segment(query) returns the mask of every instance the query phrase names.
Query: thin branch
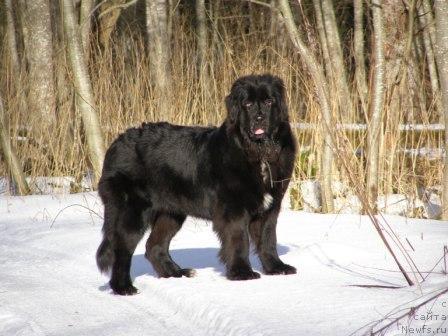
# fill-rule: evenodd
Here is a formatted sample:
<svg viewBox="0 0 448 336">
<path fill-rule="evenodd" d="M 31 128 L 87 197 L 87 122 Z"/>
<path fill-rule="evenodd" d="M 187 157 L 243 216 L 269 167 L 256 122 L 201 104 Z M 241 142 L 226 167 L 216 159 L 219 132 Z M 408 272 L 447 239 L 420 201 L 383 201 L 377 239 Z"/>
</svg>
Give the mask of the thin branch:
<svg viewBox="0 0 448 336">
<path fill-rule="evenodd" d="M 136 3 L 139 0 L 130 0 L 129 2 L 122 4 L 118 4 L 110 7 L 103 12 L 98 16 L 98 20 L 99 19 L 110 12 L 111 12 L 117 9 L 125 9 Z"/>
<path fill-rule="evenodd" d="M 390 289 L 399 289 L 404 287 L 402 286 L 395 286 L 377 285 L 358 285 L 354 284 L 356 285 L 348 285 L 348 287 L 352 287 L 367 288 L 373 288 Z"/>
<path fill-rule="evenodd" d="M 377 330 L 370 333 L 371 336 L 378 335 L 382 332 L 388 329 L 388 328 L 396 323 L 402 319 L 406 317 L 411 317 L 418 309 L 427 304 L 435 300 L 441 296 L 446 293 L 448 293 L 448 287 L 435 295 L 431 296 L 430 298 L 415 306 L 408 308 L 408 311 L 399 316 L 384 326 Z"/>
<path fill-rule="evenodd" d="M 103 217 L 91 209 L 86 206 L 79 204 L 72 204 L 61 209 L 57 214 L 50 225 L 50 228 L 53 228 L 53 226 L 57 219 L 62 213 L 63 212 L 69 208 L 79 206 L 77 207 L 81 207 L 89 211 L 90 214 L 95 214 L 98 218 L 103 219 Z"/>
<path fill-rule="evenodd" d="M 245 0 L 245 1 L 253 3 L 259 5 L 267 7 L 271 9 L 279 10 L 276 7 L 271 5 L 271 4 L 256 0 Z"/>
</svg>

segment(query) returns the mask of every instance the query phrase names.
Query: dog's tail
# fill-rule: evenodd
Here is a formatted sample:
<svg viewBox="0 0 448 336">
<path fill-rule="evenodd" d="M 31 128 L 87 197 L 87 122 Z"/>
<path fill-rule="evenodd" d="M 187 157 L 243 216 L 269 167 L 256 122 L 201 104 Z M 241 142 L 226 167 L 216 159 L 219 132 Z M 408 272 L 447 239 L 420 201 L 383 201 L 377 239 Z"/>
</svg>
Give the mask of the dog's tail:
<svg viewBox="0 0 448 336">
<path fill-rule="evenodd" d="M 105 234 L 96 254 L 96 259 L 97 265 L 99 269 L 102 273 L 107 273 L 110 271 L 115 260 L 115 256 L 114 247 L 113 241 L 112 241 L 108 238 L 106 234 Z"/>
</svg>

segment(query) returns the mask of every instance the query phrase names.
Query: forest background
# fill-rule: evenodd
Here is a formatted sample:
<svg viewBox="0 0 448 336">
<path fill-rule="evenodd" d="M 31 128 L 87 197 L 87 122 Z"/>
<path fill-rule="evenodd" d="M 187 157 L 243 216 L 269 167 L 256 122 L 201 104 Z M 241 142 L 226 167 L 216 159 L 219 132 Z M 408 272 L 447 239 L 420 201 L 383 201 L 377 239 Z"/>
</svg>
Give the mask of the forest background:
<svg viewBox="0 0 448 336">
<path fill-rule="evenodd" d="M 274 73 L 285 81 L 291 120 L 299 147 L 290 194 L 292 207 L 296 209 L 307 207 L 305 182 L 310 181 L 318 190 L 314 211 L 333 212 L 340 210 L 340 199 L 349 204 L 354 196 L 365 214 L 375 214 L 379 208 L 378 197 L 403 195 L 409 203 L 426 202 L 435 197 L 440 200 L 441 210 L 437 217 L 448 218 L 448 173 L 443 171 L 447 143 L 448 93 L 448 0 L 300 0 L 208 0 L 80 0 L 3 0 L 0 5 L 0 135 L 1 145 L 0 176 L 7 177 L 12 194 L 32 193 L 33 180 L 42 177 L 70 177 L 70 193 L 86 190 L 85 179 L 91 177 L 90 187 L 94 188 L 100 172 L 105 149 L 118 134 L 145 121 L 166 121 L 186 125 L 220 125 L 226 113 L 223 101 L 235 79 L 243 75 L 257 73 Z M 423 208 L 414 206 L 406 215 L 424 217 Z"/>
</svg>

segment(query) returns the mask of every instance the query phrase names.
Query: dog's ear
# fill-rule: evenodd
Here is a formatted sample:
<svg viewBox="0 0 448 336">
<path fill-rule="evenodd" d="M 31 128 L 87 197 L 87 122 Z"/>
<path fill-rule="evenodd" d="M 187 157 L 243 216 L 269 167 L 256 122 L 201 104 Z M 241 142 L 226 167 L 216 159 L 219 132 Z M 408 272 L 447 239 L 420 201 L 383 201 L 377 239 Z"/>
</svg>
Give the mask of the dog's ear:
<svg viewBox="0 0 448 336">
<path fill-rule="evenodd" d="M 285 86 L 283 80 L 278 77 L 274 76 L 272 76 L 272 84 L 274 88 L 274 93 L 279 110 L 280 114 L 280 120 L 284 122 L 289 122 L 289 118 L 288 109 L 286 102 L 286 93 Z"/>
<path fill-rule="evenodd" d="M 236 83 L 235 83 L 232 88 L 230 94 L 225 98 L 225 102 L 228 115 L 226 120 L 227 124 L 228 127 L 233 128 L 236 124 L 238 120 L 240 109 L 240 92 L 239 87 L 237 87 Z"/>
</svg>

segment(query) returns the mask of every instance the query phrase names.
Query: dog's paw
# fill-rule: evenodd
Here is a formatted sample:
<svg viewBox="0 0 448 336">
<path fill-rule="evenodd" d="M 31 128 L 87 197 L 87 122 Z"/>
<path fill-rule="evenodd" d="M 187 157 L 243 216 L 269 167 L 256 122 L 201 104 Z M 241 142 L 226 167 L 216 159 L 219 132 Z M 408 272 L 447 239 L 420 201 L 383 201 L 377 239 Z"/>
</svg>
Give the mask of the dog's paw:
<svg viewBox="0 0 448 336">
<path fill-rule="evenodd" d="M 276 265 L 268 270 L 264 270 L 266 271 L 264 273 L 268 275 L 283 275 L 296 274 L 297 272 L 296 268 L 287 264 L 281 263 L 283 264 L 280 264 Z"/>
<path fill-rule="evenodd" d="M 227 273 L 227 278 L 230 280 L 249 280 L 258 279 L 260 278 L 260 274 L 251 270 L 251 269 L 243 270 L 232 270 Z"/>
<path fill-rule="evenodd" d="M 189 277 L 195 277 L 197 275 L 197 271 L 194 269 L 187 268 L 185 269 L 181 269 L 180 271 L 183 276 L 191 278 Z"/>
<path fill-rule="evenodd" d="M 132 285 L 127 285 L 129 286 L 121 287 L 111 287 L 113 291 L 113 293 L 117 295 L 128 296 L 134 295 L 139 293 L 138 289 Z"/>
<path fill-rule="evenodd" d="M 197 273 L 195 269 L 186 268 L 184 269 L 179 269 L 173 270 L 173 269 L 159 273 L 159 276 L 162 278 L 168 278 L 172 277 L 179 278 L 184 276 L 187 277 L 194 277 Z"/>
</svg>

